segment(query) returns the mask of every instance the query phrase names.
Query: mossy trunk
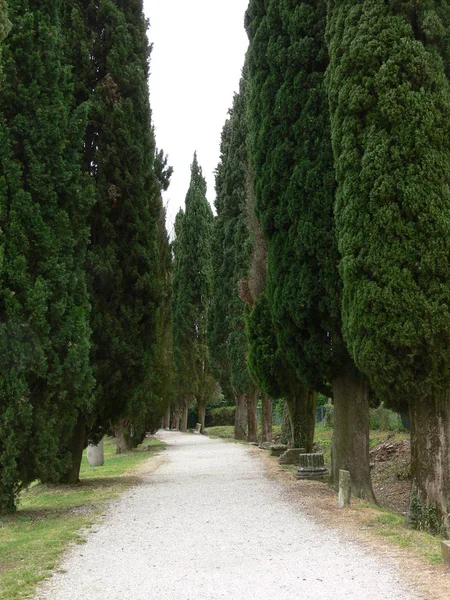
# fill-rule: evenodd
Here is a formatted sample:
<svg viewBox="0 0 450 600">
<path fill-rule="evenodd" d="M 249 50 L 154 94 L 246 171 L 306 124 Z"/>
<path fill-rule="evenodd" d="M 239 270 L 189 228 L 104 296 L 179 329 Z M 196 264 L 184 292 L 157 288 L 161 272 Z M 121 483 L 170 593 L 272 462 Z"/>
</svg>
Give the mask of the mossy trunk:
<svg viewBox="0 0 450 600">
<path fill-rule="evenodd" d="M 234 431 L 234 435 L 235 439 L 240 440 L 246 440 L 247 438 L 246 432 L 247 422 L 247 415 L 246 396 L 234 393 L 234 395 L 236 406 L 235 420 Z"/>
<path fill-rule="evenodd" d="M 408 519 L 414 527 L 427 530 L 433 533 L 447 536 L 450 532 L 450 395 L 447 393 L 440 396 L 430 396 L 411 403 L 410 410 L 411 432 L 411 463 L 412 483 L 409 514 Z"/>
<path fill-rule="evenodd" d="M 331 482 L 337 488 L 339 484 L 339 469 L 350 471 L 352 494 L 373 503 L 375 502 L 371 480 L 369 450 L 369 420 L 370 416 L 369 401 L 369 388 L 367 383 L 353 366 L 349 366 L 339 376 L 334 378 L 332 382 L 334 401 Z"/>
<path fill-rule="evenodd" d="M 187 431 L 188 421 L 189 403 L 188 399 L 183 402 L 182 409 L 180 428 L 180 431 L 186 433 Z"/>
<path fill-rule="evenodd" d="M 198 423 L 201 424 L 201 431 L 202 433 L 205 427 L 206 407 L 204 404 L 199 404 L 198 407 Z"/>
<path fill-rule="evenodd" d="M 282 415 L 280 437 L 280 443 L 289 445 L 293 444 L 293 439 L 289 413 L 289 407 L 287 401 L 283 399 Z"/>
<path fill-rule="evenodd" d="M 174 430 L 179 430 L 180 422 L 180 408 L 178 402 L 173 408 L 172 412 L 172 416 L 171 429 Z"/>
<path fill-rule="evenodd" d="M 272 400 L 267 394 L 263 394 L 262 399 L 262 425 L 261 442 L 268 442 L 272 441 L 273 417 L 273 411 Z"/>
<path fill-rule="evenodd" d="M 132 437 L 129 430 L 129 424 L 127 419 L 121 419 L 117 424 L 115 428 L 116 454 L 120 454 L 132 451 Z"/>
<path fill-rule="evenodd" d="M 258 430 L 257 407 L 259 395 L 258 389 L 247 394 L 247 415 L 248 427 L 247 438 L 249 442 L 258 442 Z"/>
<path fill-rule="evenodd" d="M 79 414 L 76 424 L 73 431 L 69 445 L 69 449 L 72 456 L 71 466 L 65 474 L 61 478 L 61 483 L 66 484 L 74 484 L 79 482 L 79 478 L 83 451 L 85 446 L 86 436 L 86 420 L 83 415 Z"/>
<path fill-rule="evenodd" d="M 304 448 L 307 453 L 311 453 L 314 441 L 315 422 L 317 393 L 299 386 L 295 394 L 287 398 L 292 435 L 293 448 Z"/>
<path fill-rule="evenodd" d="M 165 429 L 169 429 L 170 427 L 170 423 L 171 409 L 170 404 L 165 411 L 164 420 L 164 425 L 163 425 Z"/>
</svg>

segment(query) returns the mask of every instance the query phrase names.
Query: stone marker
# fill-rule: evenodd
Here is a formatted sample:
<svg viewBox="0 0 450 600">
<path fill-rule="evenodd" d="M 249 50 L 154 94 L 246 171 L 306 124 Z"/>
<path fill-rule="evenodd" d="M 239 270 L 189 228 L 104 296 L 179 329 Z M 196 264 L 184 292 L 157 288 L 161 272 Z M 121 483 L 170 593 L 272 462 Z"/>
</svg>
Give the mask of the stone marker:
<svg viewBox="0 0 450 600">
<path fill-rule="evenodd" d="M 328 471 L 325 467 L 324 460 L 324 455 L 321 453 L 312 453 L 306 454 L 307 453 L 300 455 L 300 465 L 295 478 L 302 480 L 325 481 L 328 479 Z"/>
<path fill-rule="evenodd" d="M 88 462 L 91 467 L 99 467 L 104 465 L 104 443 L 103 438 L 98 445 L 88 445 L 87 450 L 87 456 Z"/>
<path fill-rule="evenodd" d="M 450 540 L 445 540 L 441 542 L 441 546 L 442 558 L 444 564 L 450 567 Z"/>
<path fill-rule="evenodd" d="M 303 448 L 291 448 L 293 449 L 288 449 L 280 456 L 279 460 L 279 464 L 284 465 L 300 465 L 300 456 L 305 454 L 306 450 Z"/>
<path fill-rule="evenodd" d="M 288 449 L 287 445 L 277 444 L 276 445 L 272 445 L 271 448 L 270 455 L 272 456 L 279 457 Z"/>
<path fill-rule="evenodd" d="M 351 483 L 350 472 L 345 470 L 339 470 L 339 489 L 338 504 L 339 508 L 344 508 L 350 506 L 351 496 Z"/>
<path fill-rule="evenodd" d="M 197 423 L 196 426 L 194 433 L 196 434 L 200 434 L 201 433 L 202 425 L 199 423 Z"/>
</svg>

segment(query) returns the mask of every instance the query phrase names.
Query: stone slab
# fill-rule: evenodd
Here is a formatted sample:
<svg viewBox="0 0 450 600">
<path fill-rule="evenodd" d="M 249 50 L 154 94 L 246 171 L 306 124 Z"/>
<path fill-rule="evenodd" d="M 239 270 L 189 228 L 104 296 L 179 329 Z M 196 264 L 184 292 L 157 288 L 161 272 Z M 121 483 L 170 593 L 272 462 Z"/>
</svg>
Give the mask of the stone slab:
<svg viewBox="0 0 450 600">
<path fill-rule="evenodd" d="M 339 470 L 339 489 L 338 504 L 339 508 L 344 508 L 349 506 L 351 501 L 351 483 L 350 472 L 345 470 Z"/>
<path fill-rule="evenodd" d="M 91 467 L 100 467 L 104 465 L 104 443 L 102 439 L 98 445 L 88 445 L 87 450 L 87 456 L 88 462 Z"/>
<path fill-rule="evenodd" d="M 441 546 L 442 558 L 444 564 L 450 567 L 450 540 L 445 540 L 441 542 Z"/>
<path fill-rule="evenodd" d="M 300 465 L 300 456 L 306 453 L 305 449 L 301 448 L 293 448 L 285 451 L 279 458 L 279 463 L 283 465 Z"/>
<path fill-rule="evenodd" d="M 279 445 L 273 445 L 271 446 L 270 455 L 272 456 L 279 457 L 288 449 L 287 445 L 277 444 Z"/>
<path fill-rule="evenodd" d="M 270 442 L 263 442 L 259 444 L 259 448 L 263 449 L 270 450 L 272 446 L 272 443 Z"/>
</svg>

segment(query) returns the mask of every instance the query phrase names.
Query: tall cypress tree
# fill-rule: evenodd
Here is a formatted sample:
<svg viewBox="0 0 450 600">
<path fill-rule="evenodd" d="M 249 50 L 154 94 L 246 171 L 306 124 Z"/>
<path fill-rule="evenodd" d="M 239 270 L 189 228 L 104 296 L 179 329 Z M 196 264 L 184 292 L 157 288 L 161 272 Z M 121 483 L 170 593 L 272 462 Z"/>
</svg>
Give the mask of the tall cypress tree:
<svg viewBox="0 0 450 600">
<path fill-rule="evenodd" d="M 449 527 L 450 500 L 450 402 L 449 398 L 450 378 L 448 345 L 450 340 L 450 196 L 448 185 L 450 174 L 450 92 L 448 78 L 448 34 L 450 15 L 449 4 L 430 0 L 418 3 L 374 0 L 353 2 L 329 1 L 328 39 L 330 54 L 328 83 L 338 187 L 336 207 L 336 224 L 342 260 L 343 292 L 343 329 L 346 341 L 358 367 L 367 374 L 376 392 L 394 405 L 405 398 L 409 399 L 412 429 L 412 516 L 431 525 L 429 517 L 435 515 L 435 526 Z"/>
<path fill-rule="evenodd" d="M 88 237 L 87 216 L 92 204 L 92 196 L 89 180 L 81 171 L 81 152 L 86 113 L 83 107 L 75 110 L 70 70 L 64 63 L 64 44 L 61 25 L 61 3 L 57 0 L 44 3 L 22 0 L 9 1 L 9 14 L 13 28 L 3 47 L 4 78 L 0 98 L 0 159 L 2 167 L 0 181 L 0 221 L 2 254 L 0 266 L 0 418 L 0 510 L 13 510 L 18 490 L 36 478 L 58 480 L 72 463 L 70 438 L 80 412 L 88 410 L 93 383 L 89 361 L 90 331 L 88 326 L 89 306 L 83 267 Z"/>
<path fill-rule="evenodd" d="M 186 196 L 185 211 L 178 214 L 176 224 L 177 237 L 174 246 L 175 263 L 174 268 L 174 349 L 177 373 L 180 378 L 179 390 L 184 398 L 195 399 L 197 403 L 199 423 L 204 427 L 206 405 L 211 400 L 215 390 L 216 383 L 211 373 L 207 335 L 208 315 L 211 299 L 212 265 L 211 258 L 211 244 L 213 224 L 213 216 L 211 208 L 206 197 L 206 183 L 195 154 L 191 169 L 191 177 L 189 189 Z"/>
<path fill-rule="evenodd" d="M 213 360 L 214 368 L 223 390 L 230 389 L 236 403 L 235 435 L 236 439 L 246 439 L 245 426 L 247 420 L 246 402 L 248 406 L 249 439 L 255 442 L 258 436 L 256 414 L 256 404 L 258 397 L 258 391 L 246 366 L 247 346 L 244 324 L 244 305 L 239 295 L 239 283 L 249 278 L 251 255 L 251 238 L 248 226 L 247 203 L 248 177 L 248 157 L 246 141 L 246 112 L 244 80 L 242 80 L 240 93 L 235 96 L 232 110 L 222 132 L 221 158 L 216 175 L 216 215 L 213 239 L 213 294 L 210 318 L 209 346 Z"/>
<path fill-rule="evenodd" d="M 161 297 L 161 284 L 158 271 L 157 220 L 160 209 L 158 183 L 154 168 L 155 148 L 148 94 L 149 57 L 150 50 L 146 34 L 147 28 L 141 0 L 123 1 L 101 0 L 97 2 L 80 0 L 74 6 L 70 16 L 74 33 L 74 70 L 78 82 L 77 93 L 79 101 L 86 100 L 90 103 L 90 118 L 85 140 L 85 167 L 95 181 L 96 201 L 91 219 L 91 241 L 86 265 L 92 305 L 93 349 L 91 358 L 97 383 L 96 394 L 97 430 L 111 422 L 116 428 L 119 452 L 138 442 L 148 426 L 156 381 L 154 368 L 157 337 L 157 310 Z"/>
</svg>

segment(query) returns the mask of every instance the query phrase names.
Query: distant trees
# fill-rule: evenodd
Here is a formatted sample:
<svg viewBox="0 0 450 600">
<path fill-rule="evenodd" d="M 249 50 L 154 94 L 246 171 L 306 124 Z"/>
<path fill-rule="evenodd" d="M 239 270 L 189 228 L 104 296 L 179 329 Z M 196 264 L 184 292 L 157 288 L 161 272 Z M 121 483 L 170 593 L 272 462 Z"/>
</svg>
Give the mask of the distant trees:
<svg viewBox="0 0 450 600">
<path fill-rule="evenodd" d="M 356 4 L 335 0 L 329 3 L 327 36 L 330 52 L 328 79 L 334 153 L 338 188 L 336 200 L 336 227 L 342 259 L 343 298 L 342 309 L 344 338 L 357 365 L 368 377 L 377 394 L 395 405 L 406 398 L 409 402 L 411 419 L 412 473 L 411 517 L 435 529 L 449 529 L 450 473 L 449 389 L 450 291 L 449 248 L 450 242 L 450 141 L 447 134 L 450 121 L 450 100 L 448 60 L 448 33 L 450 14 L 446 3 L 430 1 L 422 3 L 387 3 L 376 0 Z"/>
<path fill-rule="evenodd" d="M 93 380 L 90 361 L 89 301 L 86 286 L 84 263 L 89 232 L 87 219 L 94 200 L 91 182 L 81 170 L 81 150 L 87 114 L 85 108 L 75 106 L 71 71 L 66 61 L 60 2 L 48 2 L 43 5 L 12 0 L 9 4 L 12 32 L 2 46 L 3 78 L 0 99 L 0 249 L 0 510 L 13 510 L 18 490 L 35 479 L 60 479 L 72 467 L 74 448 L 70 441 L 78 416 L 92 407 Z"/>
<path fill-rule="evenodd" d="M 209 351 L 207 340 L 208 312 L 211 300 L 212 265 L 211 258 L 211 247 L 213 223 L 213 216 L 211 208 L 206 197 L 206 183 L 195 154 L 191 169 L 190 185 L 186 197 L 185 212 L 179 211 L 175 225 L 176 238 L 174 244 L 174 290 L 173 323 L 174 357 L 180 397 L 186 410 L 190 403 L 195 399 L 198 409 L 198 422 L 204 427 L 206 406 L 215 394 L 217 385 L 211 373 Z"/>
</svg>

